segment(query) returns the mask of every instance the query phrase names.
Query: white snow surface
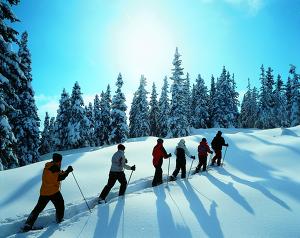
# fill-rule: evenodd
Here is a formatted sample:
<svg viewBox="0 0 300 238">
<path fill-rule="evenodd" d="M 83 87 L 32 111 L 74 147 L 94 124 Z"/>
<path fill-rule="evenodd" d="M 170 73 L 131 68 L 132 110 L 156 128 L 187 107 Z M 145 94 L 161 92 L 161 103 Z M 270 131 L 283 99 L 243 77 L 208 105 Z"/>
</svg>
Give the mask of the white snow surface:
<svg viewBox="0 0 300 238">
<path fill-rule="evenodd" d="M 151 188 L 151 183 L 154 173 L 151 154 L 157 138 L 147 137 L 132 139 L 125 143 L 126 148 L 125 153 L 130 165 L 136 164 L 137 169 L 132 176 L 124 198 L 117 197 L 119 186 L 118 181 L 108 196 L 109 202 L 103 205 L 95 205 L 96 200 L 107 181 L 112 158 L 117 146 L 87 148 L 62 152 L 63 156 L 63 169 L 72 164 L 74 168 L 74 174 L 91 208 L 90 214 L 71 173 L 63 182 L 61 189 L 65 202 L 65 219 L 59 226 L 55 222 L 55 210 L 51 202 L 40 215 L 35 225 L 45 227 L 41 230 L 17 233 L 38 200 L 42 171 L 46 161 L 15 169 L 0 171 L 0 237 L 130 237 L 173 237 L 290 237 L 300 237 L 300 162 L 300 126 L 292 128 L 263 130 L 251 129 L 222 129 L 225 141 L 229 143 L 223 167 L 215 167 L 207 172 L 194 175 L 187 179 L 182 179 L 178 176 L 177 181 Z M 205 136 L 210 143 L 218 129 L 193 130 L 193 136 L 184 137 L 187 147 L 192 154 L 196 155 L 198 142 Z M 172 153 L 181 138 L 163 140 L 168 153 Z M 170 161 L 170 174 L 176 166 L 174 154 Z M 168 160 L 164 160 L 163 168 L 165 180 L 168 169 Z M 187 158 L 187 172 L 191 164 L 191 159 Z M 45 160 L 50 158 L 51 154 L 43 156 Z M 131 171 L 125 171 L 128 180 Z M 197 164 L 195 160 L 193 169 Z"/>
</svg>

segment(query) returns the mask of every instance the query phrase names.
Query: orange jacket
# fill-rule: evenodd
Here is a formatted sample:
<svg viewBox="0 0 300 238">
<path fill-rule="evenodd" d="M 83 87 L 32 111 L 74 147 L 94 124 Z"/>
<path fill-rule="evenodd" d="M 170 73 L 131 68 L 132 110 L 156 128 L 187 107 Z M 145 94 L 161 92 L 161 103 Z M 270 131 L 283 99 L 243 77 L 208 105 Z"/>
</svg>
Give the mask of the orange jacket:
<svg viewBox="0 0 300 238">
<path fill-rule="evenodd" d="M 44 196 L 48 196 L 52 195 L 56 193 L 60 190 L 60 181 L 64 179 L 68 176 L 68 172 L 66 172 L 62 171 L 58 165 L 52 161 L 51 162 L 47 162 L 43 171 L 42 179 L 42 183 L 40 191 L 40 195 Z"/>
</svg>

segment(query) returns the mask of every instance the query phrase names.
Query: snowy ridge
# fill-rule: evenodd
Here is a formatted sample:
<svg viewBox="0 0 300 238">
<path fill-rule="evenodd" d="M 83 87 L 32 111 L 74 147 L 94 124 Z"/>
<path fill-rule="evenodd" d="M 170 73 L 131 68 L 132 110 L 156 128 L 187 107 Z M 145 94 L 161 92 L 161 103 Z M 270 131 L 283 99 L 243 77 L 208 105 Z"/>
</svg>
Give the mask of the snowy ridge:
<svg viewBox="0 0 300 238">
<path fill-rule="evenodd" d="M 95 206 L 97 197 L 107 181 L 111 156 L 116 150 L 115 146 L 100 148 L 89 148 L 64 152 L 63 169 L 72 163 L 74 169 L 74 173 L 92 209 L 92 213 L 89 212 L 71 175 L 62 183 L 62 192 L 65 202 L 65 220 L 59 225 L 55 224 L 55 211 L 52 205 L 48 205 L 35 224 L 46 226 L 44 229 L 23 234 L 16 234 L 37 201 L 42 170 L 45 162 L 41 162 L 24 167 L 6 171 L 0 173 L 0 205 L 0 237 L 171 237 L 299 237 L 300 196 L 299 153 L 300 126 L 292 128 L 263 130 L 251 129 L 224 129 L 224 138 L 229 144 L 224 167 L 214 167 L 208 172 L 193 175 L 189 179 L 170 182 L 168 187 L 164 184 L 154 188 L 150 187 L 154 172 L 151 153 L 157 138 L 149 137 L 134 139 L 126 143 L 125 153 L 130 165 L 136 164 L 137 169 L 133 174 L 124 200 L 117 196 L 119 187 L 118 182 L 109 195 L 107 204 Z M 194 136 L 185 137 L 187 148 L 194 154 L 200 139 L 205 136 L 210 142 L 218 129 L 194 130 Z M 165 139 L 164 145 L 167 151 L 173 153 L 179 139 Z M 176 168 L 174 155 L 170 161 L 170 174 Z M 168 160 L 164 160 L 163 169 L 166 178 Z M 187 172 L 192 162 L 187 158 Z M 128 180 L 131 171 L 125 171 Z M 198 163 L 194 162 L 194 169 Z"/>
</svg>

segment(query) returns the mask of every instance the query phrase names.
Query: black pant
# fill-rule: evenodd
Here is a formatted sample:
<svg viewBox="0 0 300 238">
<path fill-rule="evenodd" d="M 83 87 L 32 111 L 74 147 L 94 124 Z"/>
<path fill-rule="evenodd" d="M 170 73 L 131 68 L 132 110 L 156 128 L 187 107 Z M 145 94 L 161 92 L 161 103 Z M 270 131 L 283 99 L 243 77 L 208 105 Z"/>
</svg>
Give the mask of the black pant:
<svg viewBox="0 0 300 238">
<path fill-rule="evenodd" d="M 61 222 L 64 216 L 64 201 L 62 196 L 60 192 L 58 192 L 54 194 L 49 196 L 40 196 L 38 202 L 27 219 L 25 224 L 30 226 L 31 227 L 32 227 L 39 215 L 41 213 L 48 203 L 50 201 L 54 204 L 56 211 L 56 220 L 57 222 Z"/>
<path fill-rule="evenodd" d="M 203 171 L 206 171 L 207 163 L 207 156 L 200 157 L 199 155 L 199 163 L 197 167 L 196 168 L 196 173 L 197 171 L 198 173 L 203 165 Z"/>
<path fill-rule="evenodd" d="M 104 200 L 114 185 L 117 180 L 119 181 L 121 185 L 119 191 L 119 196 L 120 196 L 124 195 L 127 185 L 127 181 L 125 175 L 125 174 L 123 171 L 119 172 L 114 172 L 110 171 L 109 176 L 108 182 L 106 186 L 103 189 L 99 197 L 100 198 Z"/>
<path fill-rule="evenodd" d="M 173 175 L 175 178 L 178 174 L 181 169 L 181 178 L 185 178 L 186 176 L 186 159 L 176 159 L 176 167 L 173 173 Z"/>
<path fill-rule="evenodd" d="M 162 167 L 163 162 L 163 158 L 160 159 L 158 164 L 154 166 L 155 168 L 155 172 L 154 177 L 152 182 L 152 186 L 156 186 L 162 184 L 163 180 L 162 182 L 162 176 L 163 172 L 161 167 Z"/>
</svg>

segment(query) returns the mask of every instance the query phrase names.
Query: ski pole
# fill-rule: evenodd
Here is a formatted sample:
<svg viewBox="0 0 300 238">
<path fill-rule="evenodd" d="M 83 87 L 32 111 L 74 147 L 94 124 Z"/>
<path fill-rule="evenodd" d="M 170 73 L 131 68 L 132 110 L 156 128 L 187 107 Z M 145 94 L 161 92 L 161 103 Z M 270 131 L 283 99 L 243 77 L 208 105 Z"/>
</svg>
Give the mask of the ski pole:
<svg viewBox="0 0 300 238">
<path fill-rule="evenodd" d="M 226 146 L 226 147 L 223 159 L 222 163 L 222 167 L 223 166 L 226 154 L 228 146 Z"/>
<path fill-rule="evenodd" d="M 81 193 L 82 197 L 83 197 L 88 208 L 91 214 L 91 210 L 85 198 L 79 185 L 75 177 L 73 171 L 72 174 L 77 185 Z"/>
<path fill-rule="evenodd" d="M 193 163 L 195 159 L 195 157 L 192 161 L 189 171 L 187 179 L 188 179 L 190 174 Z"/>
<path fill-rule="evenodd" d="M 124 197 L 125 195 L 125 193 L 127 189 L 127 187 L 130 182 L 133 172 L 133 170 L 131 170 L 131 173 L 127 183 L 126 189 L 124 193 Z"/>
<path fill-rule="evenodd" d="M 127 183 L 128 185 L 130 183 L 131 177 L 133 173 L 133 170 L 131 170 L 131 173 L 129 179 Z"/>
<path fill-rule="evenodd" d="M 167 185 L 168 187 L 169 175 L 170 161 L 170 156 L 168 159 L 168 172 L 167 181 Z"/>
<path fill-rule="evenodd" d="M 211 162 L 213 154 L 214 153 L 211 153 L 208 161 L 207 168 L 207 170 L 209 166 L 210 167 Z"/>
</svg>

